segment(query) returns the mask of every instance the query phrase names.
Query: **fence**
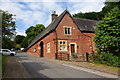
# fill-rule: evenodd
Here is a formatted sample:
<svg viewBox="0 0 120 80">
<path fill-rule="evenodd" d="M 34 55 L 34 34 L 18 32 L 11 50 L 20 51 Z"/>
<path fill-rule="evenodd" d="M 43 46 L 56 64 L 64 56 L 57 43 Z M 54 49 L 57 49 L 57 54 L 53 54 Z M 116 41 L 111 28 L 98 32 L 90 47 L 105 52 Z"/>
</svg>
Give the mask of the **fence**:
<svg viewBox="0 0 120 80">
<path fill-rule="evenodd" d="M 58 59 L 63 60 L 70 60 L 70 55 L 66 53 L 59 53 L 58 55 Z"/>
<path fill-rule="evenodd" d="M 72 56 L 71 56 L 67 53 L 58 53 L 60 54 L 56 54 L 56 59 L 63 60 L 72 61 L 83 62 L 87 61 L 88 62 L 92 62 L 91 56 L 94 54 L 90 53 L 82 54 L 77 54 L 77 58 L 75 58 Z"/>
</svg>

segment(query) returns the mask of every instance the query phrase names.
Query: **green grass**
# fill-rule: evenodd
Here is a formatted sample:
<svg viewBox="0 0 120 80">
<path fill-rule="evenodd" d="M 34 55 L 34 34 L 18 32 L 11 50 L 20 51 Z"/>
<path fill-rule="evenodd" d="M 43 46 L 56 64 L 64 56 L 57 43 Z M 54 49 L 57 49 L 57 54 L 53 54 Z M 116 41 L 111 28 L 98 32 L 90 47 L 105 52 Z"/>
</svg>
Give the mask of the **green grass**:
<svg viewBox="0 0 120 80">
<path fill-rule="evenodd" d="M 9 56 L 2 56 L 2 74 L 3 72 L 2 76 L 3 75 L 5 70 L 6 66 Z"/>
<path fill-rule="evenodd" d="M 2 55 L 0 55 L 0 80 L 2 77 Z"/>
</svg>

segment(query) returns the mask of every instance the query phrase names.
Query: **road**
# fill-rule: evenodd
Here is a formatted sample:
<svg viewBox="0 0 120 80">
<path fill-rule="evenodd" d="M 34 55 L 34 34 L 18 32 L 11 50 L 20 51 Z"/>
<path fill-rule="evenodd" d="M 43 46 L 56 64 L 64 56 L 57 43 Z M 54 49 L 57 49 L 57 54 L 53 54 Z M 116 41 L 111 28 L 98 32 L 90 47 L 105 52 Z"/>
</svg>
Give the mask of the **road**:
<svg viewBox="0 0 120 80">
<path fill-rule="evenodd" d="M 103 78 L 103 77 L 87 72 L 80 70 L 67 66 L 61 65 L 63 64 L 53 62 L 43 59 L 31 56 L 25 53 L 18 53 L 20 54 L 16 54 L 18 55 L 16 56 L 19 62 L 23 64 L 25 68 L 32 78 Z"/>
</svg>

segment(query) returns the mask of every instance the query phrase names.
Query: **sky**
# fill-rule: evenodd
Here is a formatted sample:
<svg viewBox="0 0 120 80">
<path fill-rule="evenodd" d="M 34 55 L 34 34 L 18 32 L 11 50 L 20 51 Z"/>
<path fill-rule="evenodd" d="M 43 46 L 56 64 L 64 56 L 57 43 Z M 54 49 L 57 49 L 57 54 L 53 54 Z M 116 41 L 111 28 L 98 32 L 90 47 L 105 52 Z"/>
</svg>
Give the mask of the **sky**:
<svg viewBox="0 0 120 80">
<path fill-rule="evenodd" d="M 71 15 L 74 14 L 81 12 L 83 13 L 88 12 L 93 12 L 91 11 L 97 12 L 101 11 L 104 6 L 104 4 L 105 0 L 2 0 L 0 3 L 0 8 L 5 11 L 9 11 L 7 12 L 14 14 L 16 19 L 15 18 L 16 24 L 16 30 L 17 34 L 26 36 L 25 31 L 25 30 L 31 26 L 35 26 L 37 24 L 43 24 L 46 28 L 51 22 L 51 15 L 53 11 L 57 11 L 55 12 L 59 15 L 67 8 Z"/>
</svg>

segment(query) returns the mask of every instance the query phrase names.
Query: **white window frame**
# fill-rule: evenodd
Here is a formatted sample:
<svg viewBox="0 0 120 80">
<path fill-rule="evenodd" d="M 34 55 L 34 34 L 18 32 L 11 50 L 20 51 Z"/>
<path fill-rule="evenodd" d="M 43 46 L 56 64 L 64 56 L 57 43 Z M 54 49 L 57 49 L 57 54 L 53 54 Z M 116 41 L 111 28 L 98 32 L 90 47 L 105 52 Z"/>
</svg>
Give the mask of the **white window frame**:
<svg viewBox="0 0 120 80">
<path fill-rule="evenodd" d="M 59 41 L 59 51 L 67 51 L 67 41 L 63 40 L 59 40 L 58 43 Z M 65 47 L 63 50 L 64 45 Z"/>
<path fill-rule="evenodd" d="M 72 27 L 67 26 L 63 26 L 64 30 L 64 35 L 72 35 L 71 34 L 71 31 Z M 67 28 L 67 34 L 65 32 L 65 28 Z M 70 33 L 68 34 L 68 27 L 70 31 L 69 30 Z"/>
<path fill-rule="evenodd" d="M 50 43 L 47 43 L 47 53 L 50 53 Z"/>
</svg>

